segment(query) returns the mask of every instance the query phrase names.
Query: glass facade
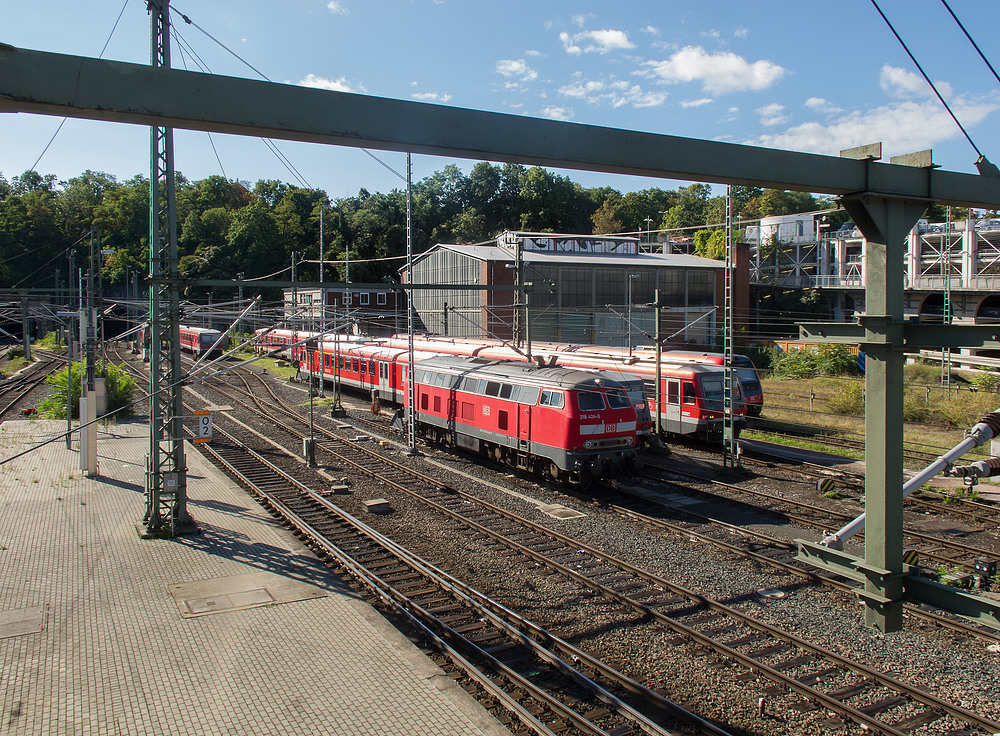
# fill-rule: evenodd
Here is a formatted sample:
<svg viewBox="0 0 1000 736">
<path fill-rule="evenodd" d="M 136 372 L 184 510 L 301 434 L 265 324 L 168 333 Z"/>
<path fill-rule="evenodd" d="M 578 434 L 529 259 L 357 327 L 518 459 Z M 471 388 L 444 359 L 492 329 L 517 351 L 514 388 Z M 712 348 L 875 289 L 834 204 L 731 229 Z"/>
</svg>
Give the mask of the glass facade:
<svg viewBox="0 0 1000 736">
<path fill-rule="evenodd" d="M 632 345 L 650 344 L 655 322 L 651 306 L 658 288 L 665 310 L 664 335 L 681 328 L 677 342 L 712 343 L 716 318 L 710 314 L 721 296 L 716 294 L 716 276 L 718 268 L 699 268 L 580 264 L 569 261 L 565 264 L 532 263 L 526 259 L 523 278 L 534 285 L 529 297 L 531 339 L 589 344 L 627 345 L 629 341 L 628 319 L 630 315 Z M 430 289 L 414 292 L 414 306 L 425 330 L 455 336 L 486 336 L 483 326 L 484 305 L 498 303 L 495 309 L 485 309 L 492 315 L 494 337 L 511 338 L 514 328 L 508 294 L 501 292 L 479 292 Z M 469 255 L 441 248 L 414 265 L 414 283 L 453 284 L 480 284 L 484 262 Z"/>
</svg>

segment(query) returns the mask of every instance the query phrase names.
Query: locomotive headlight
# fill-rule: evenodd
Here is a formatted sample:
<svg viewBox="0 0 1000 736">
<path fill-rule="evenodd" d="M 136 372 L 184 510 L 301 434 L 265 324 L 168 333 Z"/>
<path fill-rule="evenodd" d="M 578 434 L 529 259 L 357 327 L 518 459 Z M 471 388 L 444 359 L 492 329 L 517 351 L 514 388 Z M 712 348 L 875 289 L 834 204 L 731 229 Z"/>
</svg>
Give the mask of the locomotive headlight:
<svg viewBox="0 0 1000 736">
<path fill-rule="evenodd" d="M 594 447 L 594 441 L 592 440 L 586 440 L 584 444 L 585 448 L 590 449 Z"/>
</svg>

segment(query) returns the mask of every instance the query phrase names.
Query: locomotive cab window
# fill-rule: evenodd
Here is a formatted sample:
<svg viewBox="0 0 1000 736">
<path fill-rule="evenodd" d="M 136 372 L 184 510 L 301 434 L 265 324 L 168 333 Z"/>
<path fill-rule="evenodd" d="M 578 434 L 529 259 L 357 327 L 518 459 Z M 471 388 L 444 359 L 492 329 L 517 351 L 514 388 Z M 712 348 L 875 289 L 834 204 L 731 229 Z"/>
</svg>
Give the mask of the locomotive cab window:
<svg viewBox="0 0 1000 736">
<path fill-rule="evenodd" d="M 621 409 L 630 407 L 632 404 L 627 394 L 621 390 L 612 390 L 607 392 L 606 397 L 610 408 L 615 409 Z"/>
<path fill-rule="evenodd" d="M 602 393 L 587 391 L 580 391 L 577 395 L 577 400 L 578 406 L 581 411 L 589 411 L 602 410 L 606 407 Z"/>
<path fill-rule="evenodd" d="M 484 393 L 488 396 L 492 396 L 494 397 L 499 396 L 501 383 L 493 381 L 487 381 Z"/>
<path fill-rule="evenodd" d="M 547 406 L 558 409 L 563 408 L 564 404 L 564 395 L 561 391 L 547 390 L 542 390 L 539 402 L 539 406 Z"/>
</svg>

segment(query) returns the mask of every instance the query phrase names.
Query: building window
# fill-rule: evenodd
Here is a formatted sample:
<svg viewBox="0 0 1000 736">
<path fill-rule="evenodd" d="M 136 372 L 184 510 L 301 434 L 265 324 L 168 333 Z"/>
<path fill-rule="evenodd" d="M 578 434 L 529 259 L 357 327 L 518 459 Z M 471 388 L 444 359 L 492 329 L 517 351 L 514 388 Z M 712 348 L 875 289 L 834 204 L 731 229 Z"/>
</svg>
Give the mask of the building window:
<svg viewBox="0 0 1000 736">
<path fill-rule="evenodd" d="M 363 305 L 368 305 L 369 303 L 369 294 L 367 293 L 362 293 L 358 296 L 360 296 L 360 304 Z"/>
<path fill-rule="evenodd" d="M 350 293 L 345 293 L 343 296 L 343 304 L 348 305 L 352 304 L 352 294 Z"/>
<path fill-rule="evenodd" d="M 377 305 L 383 306 L 387 305 L 387 293 L 377 293 Z"/>
</svg>

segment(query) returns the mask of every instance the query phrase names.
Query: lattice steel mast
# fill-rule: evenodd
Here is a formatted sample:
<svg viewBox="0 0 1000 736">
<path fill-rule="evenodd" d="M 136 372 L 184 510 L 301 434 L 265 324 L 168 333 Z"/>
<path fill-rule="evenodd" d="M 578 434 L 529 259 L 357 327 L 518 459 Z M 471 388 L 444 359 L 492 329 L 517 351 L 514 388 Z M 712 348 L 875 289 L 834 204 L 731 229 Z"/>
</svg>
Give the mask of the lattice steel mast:
<svg viewBox="0 0 1000 736">
<path fill-rule="evenodd" d="M 186 467 L 182 431 L 182 380 L 179 332 L 180 302 L 174 176 L 173 129 L 169 127 L 151 127 L 150 228 L 150 438 L 146 484 L 147 500 L 144 521 L 148 531 L 156 533 L 168 525 L 173 533 L 179 533 L 194 527 L 187 510 Z M 169 0 L 146 0 L 151 22 L 151 65 L 156 68 L 170 68 L 169 19 Z"/>
<path fill-rule="evenodd" d="M 724 398 L 723 453 L 724 465 L 735 467 L 741 466 L 738 444 L 734 399 L 736 383 L 733 357 L 734 325 L 733 311 L 734 303 L 734 282 L 735 246 L 733 239 L 732 188 L 730 184 L 726 191 L 725 248 L 724 341 L 724 365 L 725 371 Z"/>
</svg>

